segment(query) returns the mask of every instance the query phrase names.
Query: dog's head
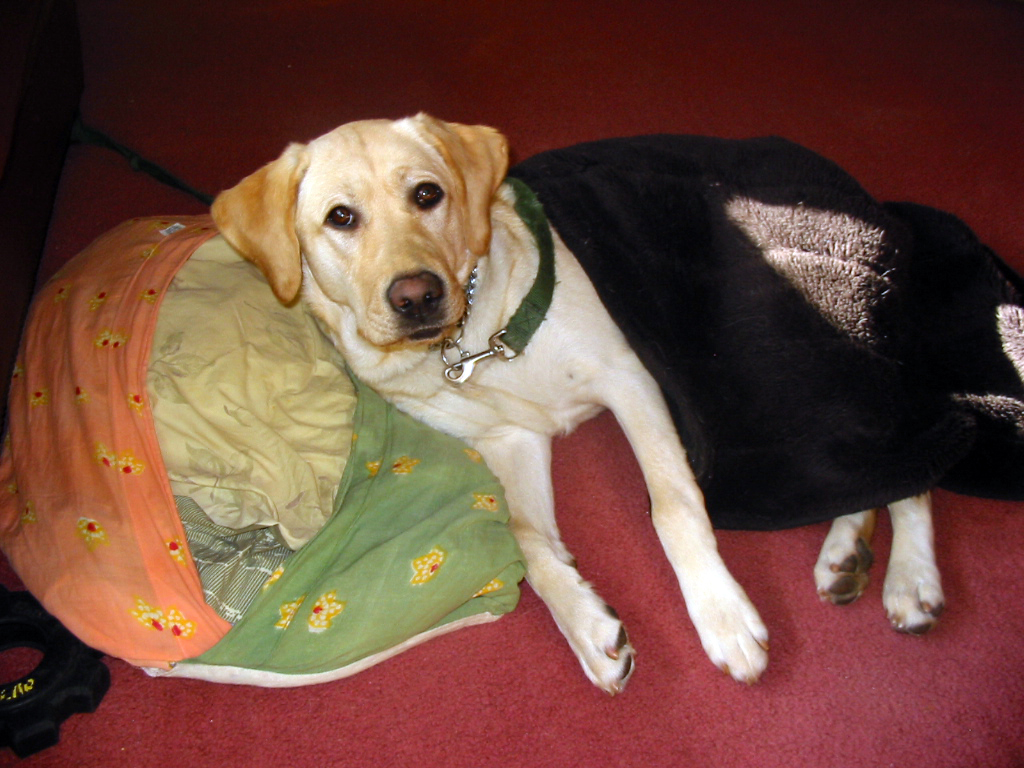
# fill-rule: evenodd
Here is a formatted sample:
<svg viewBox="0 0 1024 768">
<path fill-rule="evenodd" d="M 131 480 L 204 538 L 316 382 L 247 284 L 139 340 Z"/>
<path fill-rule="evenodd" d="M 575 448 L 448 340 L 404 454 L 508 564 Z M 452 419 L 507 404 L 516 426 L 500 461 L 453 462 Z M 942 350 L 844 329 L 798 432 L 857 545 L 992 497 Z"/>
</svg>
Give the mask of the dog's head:
<svg viewBox="0 0 1024 768">
<path fill-rule="evenodd" d="M 280 301 L 292 303 L 306 279 L 304 294 L 313 306 L 328 304 L 351 309 L 362 338 L 378 347 L 435 342 L 457 323 L 465 311 L 464 286 L 478 257 L 487 252 L 491 236 L 490 213 L 491 199 L 504 178 L 508 163 L 507 141 L 493 128 L 446 123 L 422 114 L 399 121 L 364 121 L 346 124 L 306 145 L 293 144 L 277 159 L 217 196 L 211 211 L 220 231 L 237 250 L 260 267 Z"/>
</svg>

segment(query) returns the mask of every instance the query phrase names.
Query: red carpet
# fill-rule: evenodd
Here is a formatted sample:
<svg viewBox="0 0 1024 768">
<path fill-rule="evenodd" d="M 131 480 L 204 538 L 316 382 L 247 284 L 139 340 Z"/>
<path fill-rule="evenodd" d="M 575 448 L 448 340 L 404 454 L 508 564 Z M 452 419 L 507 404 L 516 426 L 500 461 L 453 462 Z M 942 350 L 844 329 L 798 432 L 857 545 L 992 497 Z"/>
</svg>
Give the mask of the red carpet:
<svg viewBox="0 0 1024 768">
<path fill-rule="evenodd" d="M 274 156 L 291 140 L 306 140 L 350 119 L 428 111 L 453 121 L 489 123 L 507 132 L 517 157 L 581 140 L 647 132 L 688 132 L 734 137 L 778 133 L 839 161 L 880 198 L 913 200 L 955 212 L 1019 271 L 1024 269 L 1024 4 L 1007 0 L 872 0 L 857 3 L 781 2 L 564 3 L 530 0 L 513 3 L 281 0 L 162 3 L 121 0 L 79 0 L 85 62 L 84 119 L 204 190 L 217 191 Z M 726 561 L 760 610 L 772 634 L 771 663 L 761 683 L 748 689 L 729 680 L 706 661 L 646 514 L 646 495 L 637 468 L 613 419 L 604 415 L 556 444 L 555 469 L 561 527 L 585 574 L 623 617 L 638 651 L 638 668 L 625 694 L 612 700 L 589 685 L 541 603 L 527 587 L 519 609 L 499 622 L 441 638 L 343 682 L 282 692 L 153 679 L 119 661 L 110 661 L 112 688 L 96 713 L 65 722 L 61 744 L 24 761 L 27 766 L 519 766 L 530 767 L 673 766 L 1019 768 L 1024 762 L 1024 506 L 936 494 L 937 541 L 948 606 L 937 630 L 925 639 L 898 635 L 888 628 L 880 598 L 890 529 L 880 526 L 873 583 L 860 601 L 844 609 L 820 604 L 810 574 L 825 527 L 770 533 L 723 532 L 719 540 Z M 119 156 L 96 148 L 73 148 L 64 171 L 43 268 L 46 275 L 105 229 L 132 216 L 201 212 L 201 205 L 128 169 Z M 3 750 L 0 766 L 18 762 Z"/>
</svg>

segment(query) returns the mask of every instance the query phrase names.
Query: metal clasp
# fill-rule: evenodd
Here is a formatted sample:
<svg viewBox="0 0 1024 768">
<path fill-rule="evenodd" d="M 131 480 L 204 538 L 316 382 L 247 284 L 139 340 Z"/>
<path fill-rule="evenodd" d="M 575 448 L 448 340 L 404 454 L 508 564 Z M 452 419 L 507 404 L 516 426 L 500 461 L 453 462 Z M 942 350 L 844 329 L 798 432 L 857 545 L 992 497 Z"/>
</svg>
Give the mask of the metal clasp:
<svg viewBox="0 0 1024 768">
<path fill-rule="evenodd" d="M 506 362 L 515 358 L 518 353 L 503 344 L 501 340 L 507 332 L 503 329 L 490 337 L 488 349 L 480 353 L 472 354 L 462 351 L 459 346 L 457 341 L 446 339 L 442 347 L 442 359 L 447 366 L 444 372 L 445 378 L 452 383 L 459 384 L 463 383 L 471 377 L 478 363 L 490 357 L 495 357 Z M 450 361 L 448 353 L 453 350 L 457 351 L 460 355 L 454 362 Z"/>
</svg>

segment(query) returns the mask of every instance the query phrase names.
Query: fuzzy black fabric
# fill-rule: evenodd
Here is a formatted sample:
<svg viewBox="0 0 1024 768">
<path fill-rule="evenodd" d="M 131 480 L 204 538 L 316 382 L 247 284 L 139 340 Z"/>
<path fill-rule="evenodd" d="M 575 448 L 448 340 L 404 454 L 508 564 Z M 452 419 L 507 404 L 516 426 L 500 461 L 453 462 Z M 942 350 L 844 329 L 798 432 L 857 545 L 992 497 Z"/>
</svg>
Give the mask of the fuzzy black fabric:
<svg viewBox="0 0 1024 768">
<path fill-rule="evenodd" d="M 522 162 L 509 172 L 533 187 L 553 226 L 584 267 L 606 306 L 662 388 L 717 527 L 768 529 L 808 524 L 891 502 L 941 485 L 972 495 L 1024 499 L 1024 305 L 1021 281 L 957 219 L 940 211 L 909 204 L 879 204 L 835 164 L 798 145 L 776 138 L 733 140 L 678 136 L 653 136 L 597 142 L 544 153 Z"/>
</svg>

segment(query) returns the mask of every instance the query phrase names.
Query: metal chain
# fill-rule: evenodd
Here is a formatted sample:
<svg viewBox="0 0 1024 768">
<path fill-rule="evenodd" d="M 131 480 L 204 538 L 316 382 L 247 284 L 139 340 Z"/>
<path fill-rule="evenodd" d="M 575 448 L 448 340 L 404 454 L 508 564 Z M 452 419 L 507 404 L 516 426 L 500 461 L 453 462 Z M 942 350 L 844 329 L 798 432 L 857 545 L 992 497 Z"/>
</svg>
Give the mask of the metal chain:
<svg viewBox="0 0 1024 768">
<path fill-rule="evenodd" d="M 464 289 L 466 297 L 466 309 L 458 325 L 458 332 L 455 338 L 446 338 L 441 344 L 441 358 L 446 367 L 444 373 L 446 379 L 453 383 L 463 383 L 471 376 L 477 363 L 481 360 L 494 356 L 506 361 L 510 360 L 518 354 L 500 341 L 507 331 L 502 329 L 490 337 L 487 350 L 474 354 L 462 349 L 460 343 L 462 339 L 465 325 L 471 313 L 476 291 L 478 274 L 475 267 Z"/>
</svg>

